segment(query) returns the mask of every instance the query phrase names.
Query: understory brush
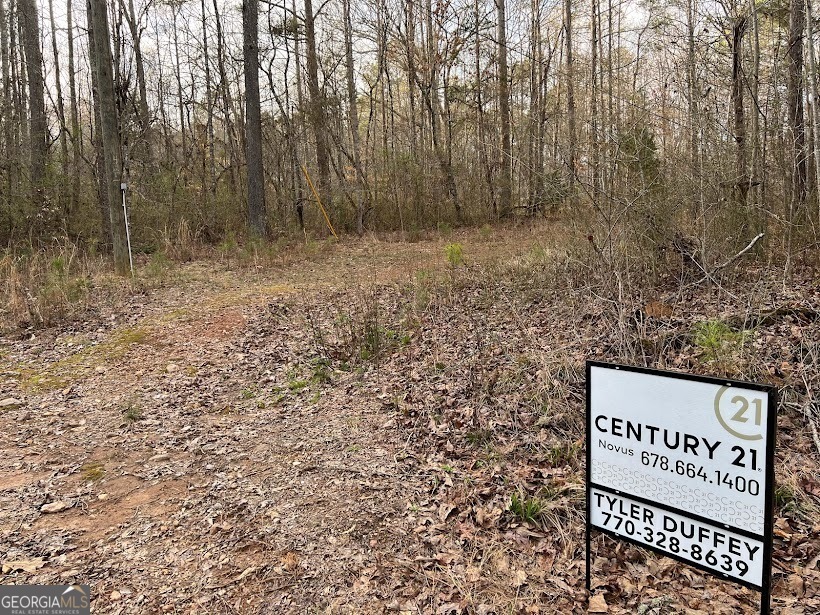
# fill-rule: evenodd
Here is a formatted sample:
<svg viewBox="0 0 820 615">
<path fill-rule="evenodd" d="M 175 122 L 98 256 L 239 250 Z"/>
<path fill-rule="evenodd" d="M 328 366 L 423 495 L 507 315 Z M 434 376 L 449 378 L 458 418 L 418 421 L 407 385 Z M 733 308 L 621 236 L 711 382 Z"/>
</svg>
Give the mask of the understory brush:
<svg viewBox="0 0 820 615">
<path fill-rule="evenodd" d="M 75 245 L 69 242 L 59 242 L 44 250 L 37 251 L 30 249 L 8 250 L 0 256 L 0 331 L 17 327 L 48 326 L 77 314 L 88 307 L 94 282 L 93 277 L 106 269 L 105 259 L 81 253 Z"/>
<path fill-rule="evenodd" d="M 779 390 L 776 513 L 790 533 L 811 534 L 820 506 L 818 471 L 820 406 L 812 396 L 820 380 L 820 294 L 808 269 L 783 285 L 782 269 L 768 267 L 749 254 L 735 269 L 727 267 L 703 282 L 699 276 L 680 277 L 680 260 L 660 264 L 651 252 L 617 259 L 614 266 L 604 261 L 588 237 L 560 244 L 546 241 L 521 249 L 517 257 L 487 265 L 478 263 L 459 268 L 458 275 L 416 275 L 401 299 L 417 317 L 411 353 L 388 355 L 381 365 L 382 374 L 391 375 L 387 407 L 416 456 L 430 472 L 429 515 L 444 520 L 452 512 L 453 522 L 435 526 L 435 542 L 431 554 L 457 552 L 463 556 L 458 565 L 475 572 L 468 582 L 453 573 L 420 572 L 426 581 L 445 585 L 447 594 L 503 608 L 537 597 L 543 552 L 554 570 L 575 568 L 584 543 L 585 423 L 585 361 L 595 360 L 768 383 Z M 494 563 L 501 545 L 517 570 L 501 581 Z M 617 555 L 637 564 L 656 566 L 654 554 L 626 546 L 628 553 Z M 596 547 L 599 557 L 611 557 L 611 544 L 600 540 Z M 379 318 L 397 317 L 383 306 Z M 526 588 L 514 578 L 528 579 Z"/>
<path fill-rule="evenodd" d="M 338 362 L 345 366 L 371 361 L 377 362 L 395 349 L 407 346 L 411 343 L 411 332 L 406 329 L 407 322 L 396 322 L 392 309 L 385 313 L 385 298 L 395 301 L 397 294 L 376 288 L 364 289 L 359 288 L 352 297 L 336 296 L 330 303 L 330 310 L 318 310 L 307 305 L 304 311 L 307 326 L 312 337 L 314 347 L 318 355 L 324 359 Z"/>
</svg>

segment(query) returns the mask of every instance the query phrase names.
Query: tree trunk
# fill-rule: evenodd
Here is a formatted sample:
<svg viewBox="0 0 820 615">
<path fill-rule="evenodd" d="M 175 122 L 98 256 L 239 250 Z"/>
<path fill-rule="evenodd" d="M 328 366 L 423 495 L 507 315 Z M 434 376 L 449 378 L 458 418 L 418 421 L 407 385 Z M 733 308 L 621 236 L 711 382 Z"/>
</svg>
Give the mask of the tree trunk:
<svg viewBox="0 0 820 615">
<path fill-rule="evenodd" d="M 813 154 L 815 166 L 815 191 L 818 202 L 818 220 L 820 220 L 820 132 L 820 109 L 817 108 L 820 103 L 817 83 L 818 75 L 817 70 L 815 44 L 814 43 L 814 31 L 813 8 L 810 0 L 806 0 L 807 34 L 809 54 L 809 69 L 808 73 L 809 77 L 811 98 L 811 114 L 813 138 Z"/>
<path fill-rule="evenodd" d="M 803 39 L 806 25 L 805 5 L 804 0 L 792 0 L 791 9 L 788 51 L 789 65 L 787 88 L 788 116 L 790 137 L 790 188 L 788 197 L 786 240 L 786 273 L 790 272 L 793 231 L 797 217 L 806 201 L 807 167 L 805 148 L 805 131 L 803 101 Z"/>
<path fill-rule="evenodd" d="M 14 0 L 10 0 L 10 38 L 9 42 L 11 73 L 11 91 L 14 111 L 12 120 L 13 140 L 16 148 L 22 148 L 23 144 L 27 144 L 29 138 L 28 133 L 29 128 L 27 104 L 27 81 L 25 75 L 24 61 L 21 57 L 22 52 L 19 41 L 21 27 L 18 7 Z M 18 158 L 13 156 L 13 172 L 17 180 L 23 165 Z"/>
<path fill-rule="evenodd" d="M 787 88 L 789 119 L 792 143 L 792 157 L 791 202 L 794 208 L 790 213 L 796 215 L 806 200 L 807 166 L 805 144 L 805 129 L 803 99 L 803 41 L 806 23 L 805 5 L 803 0 L 792 0 L 789 40 L 789 71 Z"/>
<path fill-rule="evenodd" d="M 61 157 L 61 175 L 59 181 L 60 187 L 58 197 L 61 208 L 64 228 L 68 228 L 69 218 L 69 206 L 70 202 L 67 198 L 66 182 L 69 163 L 66 120 L 63 97 L 61 79 L 59 50 L 57 40 L 53 6 L 53 0 L 48 0 L 49 20 L 51 33 L 52 51 L 54 59 L 54 76 L 56 95 L 56 107 L 59 126 L 59 138 Z"/>
<path fill-rule="evenodd" d="M 109 209 L 114 262 L 117 273 L 124 275 L 130 271 L 130 265 L 126 235 L 125 216 L 120 197 L 120 183 L 122 179 L 122 167 L 119 132 L 119 126 L 112 68 L 112 61 L 106 0 L 89 0 L 93 34 L 93 44 L 89 51 L 97 78 L 100 119 L 99 128 L 103 154 L 106 187 Z"/>
<path fill-rule="evenodd" d="M 120 0 L 120 6 L 124 13 L 133 48 L 138 91 L 137 110 L 138 114 L 137 118 L 141 133 L 140 138 L 144 145 L 143 152 L 146 161 L 150 159 L 151 153 L 150 122 L 150 116 L 147 98 L 147 93 L 143 54 L 141 44 L 141 34 L 133 0 L 128 0 L 127 7 L 124 0 Z"/>
<path fill-rule="evenodd" d="M 208 40 L 206 6 L 205 0 L 201 0 L 203 56 L 206 92 L 206 127 L 207 149 L 207 166 L 205 174 L 205 180 L 203 183 L 203 193 L 214 192 L 215 164 L 214 121 L 213 123 L 214 111 L 214 104 L 211 80 L 210 60 Z M 211 218 L 211 212 L 206 212 L 206 217 Z"/>
<path fill-rule="evenodd" d="M 11 152 L 13 148 L 12 135 L 12 108 L 11 85 L 9 58 L 9 42 L 8 23 L 3 0 L 0 0 L 0 65 L 2 72 L 2 92 L 0 92 L 0 123 L 2 123 L 2 143 L 0 143 L 0 170 L 5 170 L 6 184 L 0 201 L 3 205 L 3 209 L 10 215 L 11 199 L 11 193 L 13 184 L 12 171 L 12 161 Z"/>
<path fill-rule="evenodd" d="M 261 109 L 258 72 L 259 68 L 258 51 L 258 0 L 243 0 L 243 20 L 245 103 L 247 179 L 248 201 L 248 227 L 251 234 L 260 238 L 266 234 L 265 212 L 264 177 L 262 151 Z"/>
<path fill-rule="evenodd" d="M 481 61 L 480 11 L 479 0 L 474 0 L 474 15 L 476 24 L 475 39 L 475 83 L 479 156 L 481 169 L 487 186 L 488 198 L 491 205 L 491 211 L 494 218 L 498 218 L 498 206 L 492 176 L 492 171 L 487 151 L 486 122 L 483 97 L 483 85 Z"/>
<path fill-rule="evenodd" d="M 597 0 L 591 0 L 591 75 L 590 120 L 591 180 L 593 191 L 593 201 L 596 206 L 600 203 L 599 167 L 600 153 L 598 138 L 598 89 L 597 85 L 598 65 L 598 39 L 597 20 L 598 5 Z"/>
<path fill-rule="evenodd" d="M 541 20 L 539 0 L 531 0 L 530 49 L 531 56 L 530 69 L 530 94 L 529 159 L 527 172 L 528 180 L 528 213 L 533 217 L 542 205 L 541 187 L 543 174 L 542 161 L 543 142 L 541 116 L 541 78 L 543 62 L 540 24 Z"/>
<path fill-rule="evenodd" d="M 39 19 L 36 0 L 19 0 L 21 24 L 24 38 L 23 46 L 26 57 L 26 67 L 29 95 L 29 126 L 31 193 L 32 204 L 40 211 L 45 206 L 45 171 L 47 151 L 47 121 L 44 98 L 44 82 L 42 66 L 42 51 L 40 45 Z"/>
<path fill-rule="evenodd" d="M 81 135 L 79 121 L 79 113 L 75 69 L 75 59 L 73 21 L 73 0 L 67 0 L 68 71 L 69 75 L 70 119 L 70 137 L 72 149 L 71 170 L 71 184 L 69 200 L 69 217 L 76 210 L 80 191 Z"/>
<path fill-rule="evenodd" d="M 365 202 L 360 179 L 362 172 L 360 155 L 359 123 L 357 97 L 354 76 L 354 68 L 352 34 L 352 26 L 350 12 L 350 0 L 343 0 L 344 32 L 346 64 L 346 81 L 348 100 L 348 118 L 352 141 L 354 173 L 356 178 L 355 182 L 356 198 L 356 225 L 357 233 L 361 236 L 364 231 Z"/>
<path fill-rule="evenodd" d="M 414 12 L 415 4 L 415 0 L 408 0 L 405 5 L 406 7 L 406 52 L 408 83 L 409 109 L 410 145 L 411 160 L 416 161 L 417 142 L 416 144 L 417 136 L 415 100 L 415 81 L 416 77 L 415 60 L 415 17 Z"/>
<path fill-rule="evenodd" d="M 316 157 L 318 172 L 318 193 L 326 209 L 330 209 L 330 180 L 329 151 L 327 139 L 324 102 L 318 79 L 318 60 L 315 33 L 315 17 L 313 13 L 312 0 L 305 0 L 305 36 L 307 60 L 308 88 L 310 99 L 310 108 L 309 112 L 316 142 Z"/>
<path fill-rule="evenodd" d="M 755 0 L 749 0 L 749 19 L 751 20 L 753 53 L 752 54 L 752 65 L 749 77 L 749 91 L 752 104 L 751 131 L 750 139 L 751 157 L 748 175 L 749 179 L 749 188 L 752 192 L 752 205 L 755 210 L 760 200 L 760 183 L 759 179 L 760 151 L 760 129 L 759 122 L 760 118 L 759 91 L 760 82 L 759 78 L 760 68 L 760 40 L 759 35 L 758 8 Z M 760 227 L 756 221 L 755 226 Z"/>
<path fill-rule="evenodd" d="M 100 94 L 98 70 L 96 65 L 98 58 L 95 50 L 94 25 L 90 0 L 86 0 L 90 73 L 92 90 L 94 123 L 91 138 L 94 151 L 94 168 L 100 226 L 99 243 L 103 251 L 109 251 L 111 247 L 111 221 L 110 212 L 111 206 L 109 200 L 108 185 L 106 180 L 105 159 L 103 152 L 102 131 L 102 121 L 100 107 Z"/>
<path fill-rule="evenodd" d="M 748 173 L 746 149 L 746 129 L 745 112 L 743 92 L 744 88 L 744 78 L 742 64 L 742 42 L 746 27 L 746 15 L 736 17 L 732 25 L 732 38 L 731 42 L 732 60 L 732 77 L 731 98 L 733 114 L 735 149 L 735 177 L 733 185 L 737 200 L 740 204 L 745 204 L 748 185 Z"/>
<path fill-rule="evenodd" d="M 427 0 L 425 7 L 425 12 L 427 35 L 427 59 L 429 70 L 429 80 L 425 100 L 430 118 L 430 126 L 433 148 L 446 184 L 448 193 L 453 202 L 456 214 L 457 220 L 461 222 L 461 207 L 454 175 L 444 149 L 441 144 L 440 125 L 440 104 L 438 88 L 438 54 L 436 33 L 433 27 L 433 15 L 432 0 Z"/>
<path fill-rule="evenodd" d="M 177 98 L 182 147 L 181 157 L 176 157 L 181 166 L 183 185 L 187 185 L 187 173 L 185 173 L 187 166 L 187 137 L 184 96 L 181 73 L 182 62 L 180 57 L 178 29 L 178 15 L 179 7 L 172 5 L 173 28 L 173 40 L 175 60 L 175 73 L 177 89 Z"/>
<path fill-rule="evenodd" d="M 566 51 L 566 63 L 567 115 L 568 147 L 569 189 L 571 206 L 575 204 L 575 186 L 577 170 L 577 156 L 576 115 L 574 89 L 573 47 L 572 38 L 573 31 L 572 20 L 572 0 L 564 0 L 564 24 Z"/>
<path fill-rule="evenodd" d="M 506 26 L 506 0 L 496 0 L 498 37 L 499 89 L 499 104 L 500 112 L 502 151 L 500 187 L 500 216 L 505 217 L 512 212 L 512 158 L 511 133 L 510 96 L 508 74 Z"/>
<path fill-rule="evenodd" d="M 233 117 L 233 111 L 229 80 L 225 64 L 225 46 L 219 7 L 219 0 L 213 0 L 214 17 L 217 35 L 217 68 L 219 75 L 219 89 L 221 96 L 223 119 L 223 129 L 224 139 L 228 152 L 228 163 L 232 189 L 234 196 L 242 190 L 239 186 L 240 182 L 238 169 L 239 165 Z"/>
</svg>

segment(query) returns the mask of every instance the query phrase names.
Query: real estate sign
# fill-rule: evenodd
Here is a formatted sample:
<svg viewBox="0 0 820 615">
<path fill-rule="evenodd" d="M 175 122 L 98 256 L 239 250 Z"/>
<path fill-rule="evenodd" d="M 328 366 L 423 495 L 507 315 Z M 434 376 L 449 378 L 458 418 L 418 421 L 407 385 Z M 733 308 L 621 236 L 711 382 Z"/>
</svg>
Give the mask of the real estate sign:
<svg viewBox="0 0 820 615">
<path fill-rule="evenodd" d="M 773 474 L 776 415 L 773 390 L 766 386 L 655 370 L 593 362 L 587 362 L 587 536 L 591 527 L 762 592 L 768 610 L 771 560 Z"/>
</svg>

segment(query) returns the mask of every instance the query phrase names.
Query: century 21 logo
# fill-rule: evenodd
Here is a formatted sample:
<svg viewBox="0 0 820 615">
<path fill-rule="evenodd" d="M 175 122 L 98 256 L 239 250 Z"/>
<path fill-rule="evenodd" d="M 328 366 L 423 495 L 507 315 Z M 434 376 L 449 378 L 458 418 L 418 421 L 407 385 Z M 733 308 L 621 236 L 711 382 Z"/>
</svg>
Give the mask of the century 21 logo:
<svg viewBox="0 0 820 615">
<path fill-rule="evenodd" d="M 750 400 L 746 396 L 738 394 L 731 397 L 728 402 L 721 404 L 725 393 L 732 388 L 728 386 L 722 386 L 717 393 L 714 402 L 715 413 L 720 424 L 731 434 L 741 439 L 749 441 L 763 440 L 762 412 L 763 408 L 763 400 L 759 398 Z"/>
</svg>

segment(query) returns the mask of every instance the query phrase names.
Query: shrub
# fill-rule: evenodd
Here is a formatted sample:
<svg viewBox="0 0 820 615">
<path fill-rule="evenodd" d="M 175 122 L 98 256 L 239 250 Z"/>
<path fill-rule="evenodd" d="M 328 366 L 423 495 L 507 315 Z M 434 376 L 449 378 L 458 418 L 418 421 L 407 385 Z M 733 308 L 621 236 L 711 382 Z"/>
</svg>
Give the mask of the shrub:
<svg viewBox="0 0 820 615">
<path fill-rule="evenodd" d="M 449 263 L 453 268 L 457 267 L 463 263 L 463 246 L 459 243 L 451 243 L 446 246 L 445 249 L 446 256 Z"/>
</svg>

